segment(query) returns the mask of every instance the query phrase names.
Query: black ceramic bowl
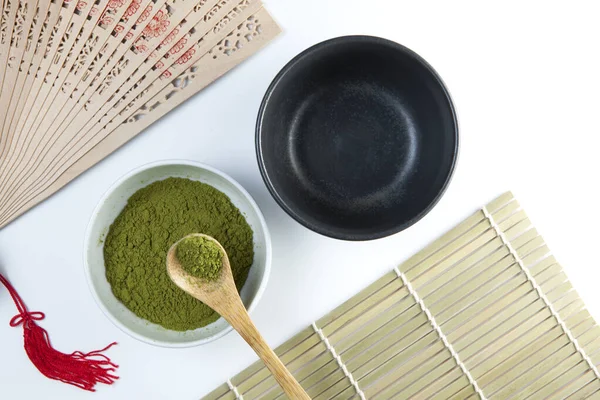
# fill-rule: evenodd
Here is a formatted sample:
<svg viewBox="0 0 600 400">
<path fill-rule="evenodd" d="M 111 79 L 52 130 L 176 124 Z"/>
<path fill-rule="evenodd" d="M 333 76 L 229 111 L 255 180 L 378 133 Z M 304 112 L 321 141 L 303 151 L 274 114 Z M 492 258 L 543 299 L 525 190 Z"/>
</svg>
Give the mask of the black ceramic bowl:
<svg viewBox="0 0 600 400">
<path fill-rule="evenodd" d="M 335 238 L 347 240 L 371 240 L 394 234 L 412 225 L 433 208 L 448 184 L 456 162 L 458 146 L 458 126 L 453 104 L 444 83 L 430 65 L 414 52 L 396 43 L 380 38 L 361 36 L 350 36 L 333 39 L 309 48 L 287 64 L 274 80 L 263 99 L 257 122 L 256 144 L 259 166 L 266 185 L 275 199 L 288 214 L 311 230 Z"/>
</svg>

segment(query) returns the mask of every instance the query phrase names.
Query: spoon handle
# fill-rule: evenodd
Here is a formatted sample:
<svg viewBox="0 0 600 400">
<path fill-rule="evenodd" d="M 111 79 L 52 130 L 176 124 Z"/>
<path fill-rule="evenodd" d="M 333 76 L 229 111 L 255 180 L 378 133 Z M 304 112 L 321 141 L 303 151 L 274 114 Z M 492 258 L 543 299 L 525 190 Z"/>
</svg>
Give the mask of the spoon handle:
<svg viewBox="0 0 600 400">
<path fill-rule="evenodd" d="M 287 396 L 293 400 L 310 400 L 309 396 L 293 376 L 266 342 L 250 318 L 241 301 L 236 306 L 231 308 L 229 314 L 226 319 L 240 335 L 253 349 L 270 371 Z"/>
</svg>

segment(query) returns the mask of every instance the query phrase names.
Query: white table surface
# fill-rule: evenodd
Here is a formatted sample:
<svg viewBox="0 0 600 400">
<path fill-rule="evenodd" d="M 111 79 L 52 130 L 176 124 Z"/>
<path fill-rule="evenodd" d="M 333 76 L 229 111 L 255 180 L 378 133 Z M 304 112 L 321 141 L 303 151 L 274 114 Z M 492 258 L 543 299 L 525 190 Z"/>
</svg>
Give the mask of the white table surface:
<svg viewBox="0 0 600 400">
<path fill-rule="evenodd" d="M 268 0 L 268 7 L 286 32 L 259 54 L 166 117 L 38 207 L 0 232 L 0 271 L 8 276 L 32 310 L 45 311 L 47 318 L 41 323 L 50 333 L 53 345 L 64 352 L 101 348 L 115 340 L 120 343 L 108 353 L 120 366 L 120 379 L 114 386 L 98 385 L 95 395 L 43 377 L 31 364 L 22 348 L 22 329 L 7 326 L 16 311 L 5 290 L 0 287 L 0 399 L 42 398 L 47 399 L 198 399 L 257 359 L 236 333 L 205 346 L 182 350 L 155 348 L 132 339 L 109 323 L 91 298 L 83 275 L 82 250 L 84 233 L 93 208 L 106 189 L 123 174 L 140 165 L 160 159 L 183 158 L 205 162 L 230 174 L 252 194 L 262 209 L 271 231 L 274 257 L 269 285 L 253 317 L 271 345 L 278 345 L 388 271 L 504 191 L 513 190 L 595 316 L 600 317 L 598 230 L 600 215 L 597 210 L 600 132 L 600 98 L 599 5 L 598 1 L 530 1 L 514 0 L 499 2 L 464 1 L 352 0 Z M 435 67 L 448 85 L 458 111 L 461 127 L 460 157 L 454 178 L 442 201 L 421 222 L 404 232 L 382 240 L 363 243 L 340 242 L 311 233 L 288 217 L 270 197 L 259 175 L 254 150 L 254 126 L 257 109 L 268 84 L 281 67 L 298 52 L 322 40 L 344 34 L 371 34 L 393 39 L 418 52 Z"/>
</svg>

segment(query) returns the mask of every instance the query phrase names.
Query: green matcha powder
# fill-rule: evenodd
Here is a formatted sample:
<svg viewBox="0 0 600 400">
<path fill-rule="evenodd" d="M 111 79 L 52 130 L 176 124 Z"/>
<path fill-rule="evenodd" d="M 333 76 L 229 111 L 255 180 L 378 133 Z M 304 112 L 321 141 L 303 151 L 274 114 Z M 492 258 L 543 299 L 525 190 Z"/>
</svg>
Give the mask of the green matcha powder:
<svg viewBox="0 0 600 400">
<path fill-rule="evenodd" d="M 183 270 L 192 276 L 207 281 L 215 281 L 220 277 L 221 273 L 223 259 L 223 255 L 219 246 L 213 241 L 204 237 L 198 236 L 192 236 L 184 239 L 177 245 L 176 252 L 176 256 Z"/>
<path fill-rule="evenodd" d="M 220 317 L 212 309 L 182 291 L 168 277 L 166 269 L 166 254 L 173 244 L 189 234 L 202 233 L 213 237 L 222 245 L 228 255 L 237 289 L 241 289 L 246 281 L 253 259 L 253 232 L 244 217 L 226 195 L 209 185 L 183 178 L 171 178 L 151 184 L 135 193 L 111 226 L 105 240 L 104 253 L 107 279 L 115 296 L 129 309 L 140 317 L 169 329 L 179 331 L 193 330 L 216 321 Z"/>
</svg>

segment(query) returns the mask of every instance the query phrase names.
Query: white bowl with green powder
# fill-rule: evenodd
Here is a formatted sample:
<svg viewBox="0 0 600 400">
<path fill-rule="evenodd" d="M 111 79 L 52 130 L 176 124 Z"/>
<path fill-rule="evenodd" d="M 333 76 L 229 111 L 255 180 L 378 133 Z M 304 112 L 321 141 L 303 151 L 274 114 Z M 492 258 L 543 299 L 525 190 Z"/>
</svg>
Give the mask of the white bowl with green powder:
<svg viewBox="0 0 600 400">
<path fill-rule="evenodd" d="M 223 336 L 232 330 L 229 324 L 205 306 L 181 291 L 168 278 L 166 270 L 166 253 L 171 245 L 189 233 L 202 233 L 215 237 L 227 251 L 242 300 L 250 312 L 255 308 L 266 287 L 271 265 L 271 246 L 269 232 L 261 212 L 252 198 L 240 185 L 227 175 L 211 167 L 191 161 L 169 160 L 145 165 L 129 173 L 117 181 L 106 193 L 93 213 L 85 238 L 84 263 L 87 280 L 94 299 L 107 317 L 120 329 L 137 339 L 150 344 L 167 347 L 188 347 L 204 344 Z"/>
</svg>

